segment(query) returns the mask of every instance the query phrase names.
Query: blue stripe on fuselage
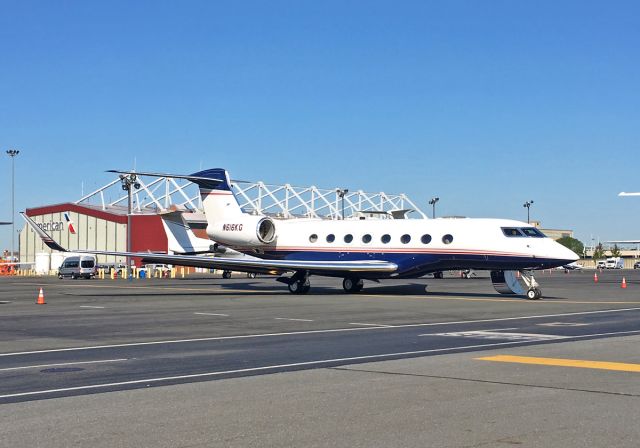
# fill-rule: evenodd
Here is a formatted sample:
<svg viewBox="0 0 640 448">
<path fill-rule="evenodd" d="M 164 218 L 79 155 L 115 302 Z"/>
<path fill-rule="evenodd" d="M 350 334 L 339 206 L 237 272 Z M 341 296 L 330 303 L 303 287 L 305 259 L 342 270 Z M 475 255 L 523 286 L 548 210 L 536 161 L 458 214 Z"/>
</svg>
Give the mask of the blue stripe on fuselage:
<svg viewBox="0 0 640 448">
<path fill-rule="evenodd" d="M 394 276 L 413 276 L 420 273 L 424 274 L 437 271 L 461 269 L 498 270 L 548 269 L 565 264 L 573 260 L 563 260 L 543 258 L 536 258 L 528 256 L 438 253 L 385 253 L 373 252 L 369 253 L 355 252 L 298 251 L 279 251 L 267 251 L 263 254 L 249 253 L 251 255 L 266 259 L 300 260 L 307 261 L 347 261 L 380 260 L 394 263 L 399 267 Z"/>
</svg>

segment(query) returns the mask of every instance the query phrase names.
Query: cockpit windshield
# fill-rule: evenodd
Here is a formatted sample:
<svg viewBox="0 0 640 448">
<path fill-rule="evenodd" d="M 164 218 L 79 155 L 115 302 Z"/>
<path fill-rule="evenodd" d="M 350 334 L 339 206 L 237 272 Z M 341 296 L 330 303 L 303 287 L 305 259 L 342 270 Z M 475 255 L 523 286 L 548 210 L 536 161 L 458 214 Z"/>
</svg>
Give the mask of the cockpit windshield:
<svg viewBox="0 0 640 448">
<path fill-rule="evenodd" d="M 524 228 L 520 229 L 522 232 L 528 236 L 533 237 L 543 238 L 546 237 L 540 230 L 530 227 L 532 228 Z"/>
<path fill-rule="evenodd" d="M 522 234 L 518 228 L 502 228 L 502 230 L 505 236 L 510 237 L 523 237 L 526 235 Z"/>
<path fill-rule="evenodd" d="M 547 237 L 541 231 L 536 228 L 531 227 L 523 228 L 509 228 L 503 227 L 502 230 L 503 234 L 508 237 L 531 237 L 542 238 Z"/>
</svg>

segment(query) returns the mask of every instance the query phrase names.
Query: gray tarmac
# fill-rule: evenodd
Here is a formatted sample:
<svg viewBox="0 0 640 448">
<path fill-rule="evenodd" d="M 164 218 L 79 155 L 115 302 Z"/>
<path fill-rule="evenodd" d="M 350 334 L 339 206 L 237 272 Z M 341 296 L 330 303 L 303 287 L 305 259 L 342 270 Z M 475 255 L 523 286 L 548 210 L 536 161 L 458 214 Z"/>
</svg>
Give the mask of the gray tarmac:
<svg viewBox="0 0 640 448">
<path fill-rule="evenodd" d="M 640 375 L 640 272 L 626 271 L 602 272 L 598 283 L 593 283 L 593 271 L 538 274 L 545 298 L 539 301 L 496 295 L 487 277 L 474 279 L 449 278 L 369 283 L 360 295 L 343 294 L 339 280 L 312 278 L 313 290 L 306 296 L 291 295 L 271 277 L 223 279 L 205 276 L 180 279 L 61 281 L 56 279 L 0 278 L 0 441 L 2 446 L 339 446 L 425 446 L 442 447 L 543 446 L 639 446 Z M 537 363 L 529 364 L 481 359 L 498 355 L 588 361 L 582 368 Z M 39 287 L 44 288 L 47 305 L 34 305 Z M 619 287 L 624 275 L 628 288 Z"/>
</svg>

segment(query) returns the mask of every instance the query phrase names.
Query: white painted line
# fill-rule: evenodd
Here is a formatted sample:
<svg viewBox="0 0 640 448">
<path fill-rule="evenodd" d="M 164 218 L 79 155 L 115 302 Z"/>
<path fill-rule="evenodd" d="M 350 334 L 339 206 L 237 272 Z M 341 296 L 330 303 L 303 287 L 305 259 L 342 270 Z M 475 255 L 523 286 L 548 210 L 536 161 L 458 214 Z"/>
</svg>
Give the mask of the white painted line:
<svg viewBox="0 0 640 448">
<path fill-rule="evenodd" d="M 88 364 L 106 363 L 113 362 L 127 361 L 127 358 L 123 358 L 121 359 L 116 359 L 93 361 L 75 362 L 65 363 L 49 364 L 39 365 L 25 366 L 8 368 L 4 368 L 0 369 L 0 371 L 7 371 L 27 369 L 38 368 L 75 365 Z"/>
<path fill-rule="evenodd" d="M 290 318 L 273 318 L 276 320 L 297 321 L 304 322 L 313 322 L 313 320 L 309 319 Z"/>
<path fill-rule="evenodd" d="M 537 326 L 554 327 L 569 327 L 588 326 L 592 324 L 587 323 L 578 323 L 558 322 L 553 322 L 551 323 L 546 323 L 536 324 Z"/>
<path fill-rule="evenodd" d="M 515 327 L 513 328 L 498 328 L 481 330 L 478 331 L 495 332 L 506 331 L 511 330 L 515 330 L 519 328 Z M 427 333 L 423 334 L 419 334 L 418 336 L 438 336 L 444 334 L 442 333 Z"/>
<path fill-rule="evenodd" d="M 457 337 L 470 338 L 494 340 L 532 341 L 543 341 L 569 338 L 569 336 L 554 335 L 530 333 L 514 333 L 495 331 L 460 331 L 458 332 L 451 332 L 435 334 L 431 334 L 430 336 L 438 336 Z"/>
<path fill-rule="evenodd" d="M 231 370 L 227 371 L 185 375 L 120 382 L 99 384 L 65 388 L 26 392 L 13 394 L 0 395 L 0 399 L 56 393 L 130 385 L 166 381 L 219 376 L 228 374 L 256 372 L 273 369 L 317 365 L 325 363 L 379 359 L 400 356 L 415 355 L 448 351 L 452 351 L 519 344 L 524 344 L 528 342 L 524 341 L 512 341 L 499 343 L 473 345 L 467 346 L 436 349 L 417 351 L 392 353 L 345 358 L 330 359 L 288 364 L 266 366 L 254 368 Z M 640 330 L 594 334 L 570 337 L 567 339 L 581 339 L 589 337 L 638 334 Z"/>
<path fill-rule="evenodd" d="M 194 312 L 195 315 L 201 315 L 214 316 L 218 316 L 227 317 L 230 315 L 226 314 L 212 313 L 198 312 Z"/>
<path fill-rule="evenodd" d="M 106 307 L 100 306 L 80 306 L 80 308 L 84 308 L 99 309 L 103 309 Z"/>
<path fill-rule="evenodd" d="M 372 327 L 378 327 L 391 328 L 395 326 L 390 325 L 379 324 L 365 323 L 360 323 L 354 322 L 356 323 L 349 323 L 349 325 L 365 326 Z"/>
<path fill-rule="evenodd" d="M 519 341 L 517 342 L 507 342 L 475 345 L 460 347 L 445 348 L 405 352 L 391 353 L 353 357 L 329 359 L 278 365 L 274 365 L 252 368 L 184 375 L 118 382 L 54 389 L 35 391 L 4 395 L 0 395 L 0 399 L 28 396 L 93 389 L 113 387 L 167 381 L 219 376 L 231 374 L 257 372 L 274 369 L 308 366 L 340 362 L 382 359 L 391 357 L 413 355 L 451 351 L 518 344 L 523 343 Z"/>
<path fill-rule="evenodd" d="M 558 317 L 622 312 L 633 311 L 640 311 L 640 308 L 614 309 L 593 311 L 540 315 L 525 316 L 489 319 L 413 324 L 405 324 L 390 326 L 380 326 L 363 328 L 346 328 L 313 330 L 259 334 L 186 339 L 176 340 L 169 340 L 142 342 L 66 348 L 41 350 L 17 352 L 0 353 L 0 357 L 35 354 L 113 348 L 131 347 L 151 345 L 172 344 L 191 342 L 201 342 L 221 340 L 246 339 L 255 338 L 317 334 L 341 332 L 386 330 L 390 328 L 396 329 L 403 328 L 441 326 L 463 324 L 525 320 L 554 317 Z"/>
</svg>

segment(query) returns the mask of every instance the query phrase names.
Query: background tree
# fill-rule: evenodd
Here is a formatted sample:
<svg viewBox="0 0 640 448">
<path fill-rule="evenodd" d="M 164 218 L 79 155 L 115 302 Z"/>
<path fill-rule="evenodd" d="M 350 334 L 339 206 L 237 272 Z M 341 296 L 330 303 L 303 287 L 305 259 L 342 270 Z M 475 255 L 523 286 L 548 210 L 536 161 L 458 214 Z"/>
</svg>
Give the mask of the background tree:
<svg viewBox="0 0 640 448">
<path fill-rule="evenodd" d="M 614 247 L 611 249 L 610 249 L 612 257 L 619 257 L 621 256 L 621 252 L 616 243 L 615 245 L 614 243 Z"/>
<path fill-rule="evenodd" d="M 604 253 L 604 249 L 602 245 L 602 243 L 598 243 L 594 250 L 592 257 L 594 261 L 594 262 L 605 257 Z"/>
<path fill-rule="evenodd" d="M 582 257 L 584 254 L 584 246 L 582 242 L 577 239 L 566 236 L 568 237 L 563 237 L 557 240 L 557 242 L 568 248 L 574 252 L 578 255 Z"/>
</svg>

